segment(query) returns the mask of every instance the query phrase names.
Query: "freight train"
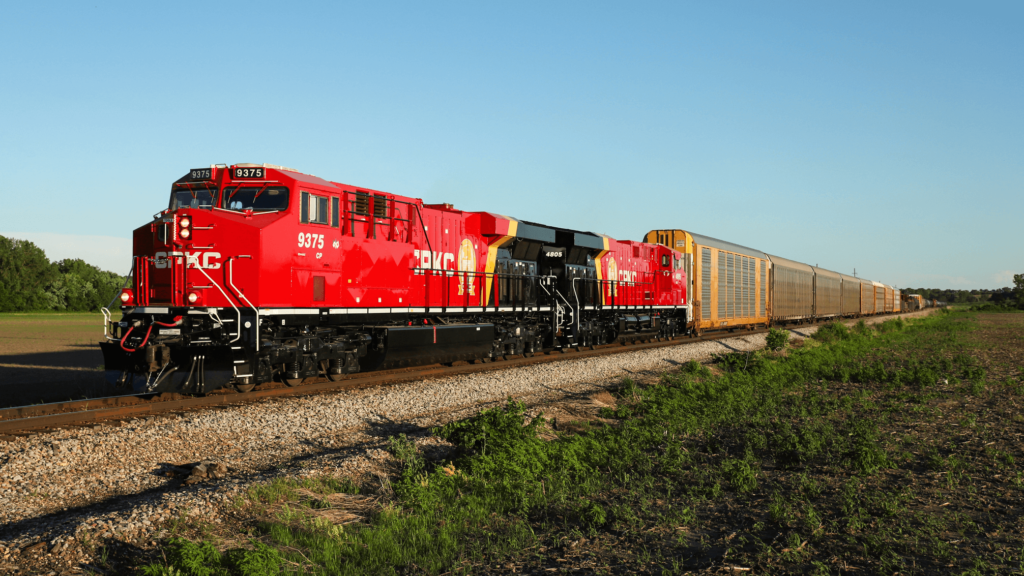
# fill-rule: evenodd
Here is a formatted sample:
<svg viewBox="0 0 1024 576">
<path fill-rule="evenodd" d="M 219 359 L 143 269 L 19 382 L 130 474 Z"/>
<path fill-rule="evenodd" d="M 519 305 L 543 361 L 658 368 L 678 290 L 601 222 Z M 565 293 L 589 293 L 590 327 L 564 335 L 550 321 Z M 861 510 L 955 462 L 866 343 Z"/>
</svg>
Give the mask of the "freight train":
<svg viewBox="0 0 1024 576">
<path fill-rule="evenodd" d="M 116 321 L 105 308 L 103 352 L 108 379 L 139 393 L 204 393 L 229 386 L 243 392 L 273 380 L 294 386 L 321 376 L 335 381 L 355 372 L 458 361 L 487 362 L 511 356 L 700 334 L 704 330 L 739 329 L 828 318 L 899 312 L 902 295 L 890 286 L 821 269 L 683 230 L 654 230 L 641 242 L 521 220 L 489 212 L 467 212 L 452 206 L 331 181 L 271 164 L 236 164 L 194 169 L 172 184 L 169 206 L 133 232 L 133 258 L 130 280 L 119 295 L 122 316 Z"/>
</svg>

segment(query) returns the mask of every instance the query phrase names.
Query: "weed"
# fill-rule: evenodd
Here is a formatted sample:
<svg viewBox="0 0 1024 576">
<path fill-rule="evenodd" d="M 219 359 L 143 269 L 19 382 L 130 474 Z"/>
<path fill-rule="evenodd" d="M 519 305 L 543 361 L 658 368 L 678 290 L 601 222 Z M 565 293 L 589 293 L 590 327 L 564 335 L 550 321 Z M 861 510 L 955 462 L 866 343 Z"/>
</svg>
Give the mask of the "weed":
<svg viewBox="0 0 1024 576">
<path fill-rule="evenodd" d="M 769 350 L 778 351 L 784 349 L 788 343 L 789 337 L 789 332 L 782 329 L 770 328 L 768 333 L 766 336 L 766 344 Z"/>
<path fill-rule="evenodd" d="M 749 455 L 742 459 L 733 459 L 725 460 L 722 464 L 722 470 L 725 476 L 736 490 L 741 493 L 753 491 L 757 486 L 757 473 L 756 469 L 759 468 Z"/>
<path fill-rule="evenodd" d="M 810 498 L 816 498 L 820 496 L 822 492 L 822 486 L 817 480 L 809 476 L 805 472 L 798 477 L 799 490 L 805 495 Z"/>
<path fill-rule="evenodd" d="M 870 328 L 863 319 L 860 319 L 854 326 L 852 330 L 854 333 L 863 336 L 870 334 Z"/>
<path fill-rule="evenodd" d="M 690 360 L 684 364 L 680 370 L 680 373 L 700 378 L 708 378 L 712 377 L 711 371 L 703 365 L 695 360 Z"/>
<path fill-rule="evenodd" d="M 822 342 L 831 343 L 849 339 L 851 335 L 849 330 L 844 323 L 837 321 L 833 321 L 823 325 L 810 337 Z"/>
<path fill-rule="evenodd" d="M 278 575 L 282 561 L 281 555 L 277 550 L 258 542 L 253 544 L 253 549 L 238 548 L 222 554 L 208 541 L 197 544 L 181 538 L 171 538 L 168 543 L 168 551 L 167 556 L 170 566 L 164 566 L 152 564 L 143 568 L 143 573 L 152 576 L 227 576 L 231 574 L 240 574 L 246 576 Z"/>
<path fill-rule="evenodd" d="M 755 370 L 762 364 L 762 357 L 752 352 L 732 352 L 734 353 L 719 354 L 713 355 L 713 361 L 726 372 L 735 372 L 751 370 Z"/>
<path fill-rule="evenodd" d="M 870 474 L 889 465 L 890 461 L 884 449 L 879 445 L 877 425 L 873 422 L 863 419 L 858 419 L 851 422 L 850 447 L 847 454 L 850 464 L 857 471 Z"/>
</svg>

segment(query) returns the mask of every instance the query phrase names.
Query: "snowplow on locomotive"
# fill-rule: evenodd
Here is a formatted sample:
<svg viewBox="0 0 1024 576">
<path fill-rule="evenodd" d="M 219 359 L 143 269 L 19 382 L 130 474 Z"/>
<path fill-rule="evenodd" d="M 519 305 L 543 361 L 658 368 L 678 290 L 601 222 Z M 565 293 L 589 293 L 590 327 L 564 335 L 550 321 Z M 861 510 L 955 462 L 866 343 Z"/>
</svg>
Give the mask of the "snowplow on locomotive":
<svg viewBox="0 0 1024 576">
<path fill-rule="evenodd" d="M 460 211 L 448 204 L 426 204 L 421 200 L 328 181 L 276 165 L 236 164 L 192 170 L 172 185 L 170 206 L 134 232 L 131 283 L 120 295 L 122 316 L 117 322 L 108 316 L 103 351 L 108 377 L 139 392 L 205 393 L 229 385 L 243 391 L 276 379 L 293 386 L 318 375 L 337 380 L 353 372 L 463 360 L 484 361 L 501 356 L 679 335 L 686 330 L 690 313 L 683 253 L 657 244 L 616 240 L 606 236 L 523 221 L 493 213 Z"/>
</svg>

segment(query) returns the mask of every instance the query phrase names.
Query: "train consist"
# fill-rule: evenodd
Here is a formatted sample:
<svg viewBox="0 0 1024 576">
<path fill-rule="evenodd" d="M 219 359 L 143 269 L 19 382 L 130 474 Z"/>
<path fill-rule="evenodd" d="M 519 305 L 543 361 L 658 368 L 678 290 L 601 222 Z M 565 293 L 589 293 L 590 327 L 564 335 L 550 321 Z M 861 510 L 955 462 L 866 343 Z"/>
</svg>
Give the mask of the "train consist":
<svg viewBox="0 0 1024 576">
<path fill-rule="evenodd" d="M 494 213 L 461 211 L 449 204 L 426 204 L 421 200 L 330 181 L 275 165 L 235 164 L 192 170 L 172 185 L 169 207 L 133 233 L 132 284 L 120 293 L 122 317 L 116 321 L 107 314 L 103 349 L 108 378 L 139 392 L 205 393 L 229 385 L 243 392 L 272 380 L 294 385 L 321 375 L 335 381 L 359 371 L 458 361 L 489 361 L 505 356 L 694 334 L 713 329 L 733 329 L 900 311 L 907 299 L 890 286 L 847 276 L 681 230 L 654 230 L 640 242 L 520 220 Z"/>
</svg>

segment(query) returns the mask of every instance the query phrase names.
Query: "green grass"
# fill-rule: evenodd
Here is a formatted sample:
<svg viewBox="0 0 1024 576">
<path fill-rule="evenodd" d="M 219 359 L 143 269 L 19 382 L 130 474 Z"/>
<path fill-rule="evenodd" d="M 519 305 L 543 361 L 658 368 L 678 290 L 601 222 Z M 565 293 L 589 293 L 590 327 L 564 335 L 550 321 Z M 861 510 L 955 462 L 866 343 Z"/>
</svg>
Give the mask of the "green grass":
<svg viewBox="0 0 1024 576">
<path fill-rule="evenodd" d="M 146 569 L 202 574 L 183 559 L 199 554 L 228 573 L 259 574 L 274 560 L 273 569 L 306 574 L 432 574 L 559 570 L 570 566 L 598 573 L 679 573 L 728 564 L 773 573 L 839 574 L 845 564 L 867 573 L 1002 572 L 1021 570 L 1020 519 L 980 507 L 994 497 L 988 487 L 998 483 L 999 497 L 1020 505 L 1024 476 L 1013 467 L 1024 455 L 992 411 L 1001 402 L 994 394 L 1019 395 L 1021 384 L 993 386 L 969 339 L 976 326 L 969 314 L 942 313 L 918 321 L 889 320 L 874 327 L 829 324 L 798 349 L 719 356 L 717 375 L 694 361 L 646 388 L 627 380 L 617 392 L 618 406 L 601 412 L 614 423 L 572 427 L 576 432 L 552 434 L 543 417 L 526 418 L 524 405 L 513 401 L 433 431 L 458 447 L 446 461 L 429 462 L 404 435 L 390 440 L 397 467 L 389 480 L 374 488 L 382 503 L 365 521 L 336 530 L 319 519 L 317 497 L 270 513 L 275 503 L 297 500 L 299 485 L 282 481 L 255 489 L 238 505 L 264 518 L 257 526 L 258 543 L 222 552 L 179 539 L 166 544 L 177 556 Z M 352 492 L 353 485 L 323 478 L 303 487 L 313 493 Z M 242 566 L 245 554 L 261 559 Z"/>
</svg>

